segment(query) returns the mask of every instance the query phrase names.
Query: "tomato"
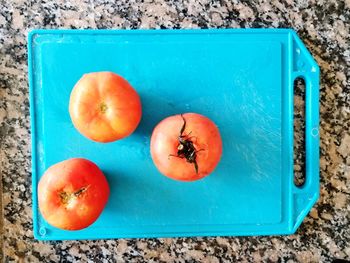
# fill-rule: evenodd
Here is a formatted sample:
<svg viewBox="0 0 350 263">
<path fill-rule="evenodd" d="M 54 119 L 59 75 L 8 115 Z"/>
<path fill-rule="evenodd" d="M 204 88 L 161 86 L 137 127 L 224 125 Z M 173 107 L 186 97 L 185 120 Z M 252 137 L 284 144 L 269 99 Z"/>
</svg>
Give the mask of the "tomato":
<svg viewBox="0 0 350 263">
<path fill-rule="evenodd" d="M 77 230 L 85 228 L 92 224 L 99 216 L 103 210 L 108 200 L 109 194 L 109 188 L 108 183 L 104 175 L 97 165 L 88 160 L 80 158 L 73 158 L 56 164 L 48 168 L 40 180 L 38 186 L 38 202 L 40 211 L 42 215 L 48 223 L 58 228 L 68 230 Z"/>
<path fill-rule="evenodd" d="M 186 113 L 186 114 L 171 116 L 160 122 L 155 128 L 152 134 L 151 141 L 151 155 L 154 162 L 159 171 L 166 176 L 181 181 L 192 181 L 200 179 L 211 173 L 215 168 L 219 162 L 222 154 L 222 140 L 218 129 L 214 123 L 209 119 L 202 115 L 194 113 Z"/>
<path fill-rule="evenodd" d="M 140 97 L 128 82 L 120 76 L 111 72 L 96 72 L 83 75 L 81 79 L 76 84 L 71 93 L 69 105 L 69 110 L 72 121 L 74 125 L 80 133 L 94 141 L 101 142 L 111 142 L 125 137 L 131 134 L 136 128 L 140 122 L 142 113 Z"/>
</svg>

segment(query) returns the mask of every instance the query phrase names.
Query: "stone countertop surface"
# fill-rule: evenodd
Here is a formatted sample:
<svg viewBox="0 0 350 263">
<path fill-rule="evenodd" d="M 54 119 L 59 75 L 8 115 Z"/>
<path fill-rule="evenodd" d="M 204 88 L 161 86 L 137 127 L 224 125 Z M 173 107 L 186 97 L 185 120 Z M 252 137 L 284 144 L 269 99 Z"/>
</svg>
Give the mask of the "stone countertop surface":
<svg viewBox="0 0 350 263">
<path fill-rule="evenodd" d="M 0 122 L 2 193 L 3 216 L 0 224 L 3 235 L 2 257 L 5 262 L 330 262 L 335 258 L 350 259 L 350 61 L 350 0 L 295 1 L 291 0 L 269 1 L 261 0 L 247 1 L 209 0 L 197 1 L 193 0 L 179 1 L 122 0 L 118 1 L 100 0 L 72 1 L 0 0 Z M 320 109 L 321 141 L 320 173 L 321 181 L 320 198 L 295 235 L 287 236 L 211 238 L 124 239 L 114 240 L 47 242 L 34 241 L 32 230 L 30 125 L 28 91 L 26 38 L 28 30 L 36 28 L 113 28 L 118 29 L 135 28 L 258 28 L 263 27 L 294 28 L 314 56 L 321 68 Z M 296 171 L 300 170 L 302 166 L 296 165 Z M 297 107 L 303 104 L 297 99 Z"/>
</svg>

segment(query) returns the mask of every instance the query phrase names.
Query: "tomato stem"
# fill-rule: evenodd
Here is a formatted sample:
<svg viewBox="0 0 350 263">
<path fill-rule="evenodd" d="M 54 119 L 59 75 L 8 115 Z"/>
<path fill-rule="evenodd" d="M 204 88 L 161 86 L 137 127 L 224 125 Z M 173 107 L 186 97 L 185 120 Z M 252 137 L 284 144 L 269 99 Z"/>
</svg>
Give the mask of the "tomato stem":
<svg viewBox="0 0 350 263">
<path fill-rule="evenodd" d="M 99 106 L 100 111 L 103 113 L 105 113 L 107 111 L 108 107 L 106 104 L 107 103 L 102 102 Z"/>
<path fill-rule="evenodd" d="M 178 141 L 179 143 L 177 149 L 177 154 L 175 155 L 170 154 L 169 156 L 177 157 L 182 159 L 185 158 L 187 162 L 195 164 L 194 165 L 194 167 L 197 174 L 199 169 L 198 164 L 196 158 L 197 158 L 197 154 L 199 151 L 203 151 L 205 149 L 196 150 L 195 146 L 193 142 L 189 136 L 190 135 L 192 131 L 186 135 L 183 134 L 185 130 L 186 126 L 186 121 L 182 113 L 181 116 L 183 120 L 183 125 L 180 130 L 180 134 L 178 137 Z"/>
<path fill-rule="evenodd" d="M 80 188 L 80 189 L 72 194 L 76 197 L 77 197 L 83 193 L 88 189 L 89 185 L 88 186 Z"/>
<path fill-rule="evenodd" d="M 60 192 L 59 194 L 61 201 L 63 204 L 67 204 L 68 203 L 70 198 L 68 193 L 66 192 Z"/>
<path fill-rule="evenodd" d="M 89 185 L 84 187 L 83 187 L 72 193 L 68 193 L 64 191 L 60 192 L 59 195 L 62 203 L 67 205 L 72 198 L 77 198 L 83 193 L 91 186 Z"/>
</svg>

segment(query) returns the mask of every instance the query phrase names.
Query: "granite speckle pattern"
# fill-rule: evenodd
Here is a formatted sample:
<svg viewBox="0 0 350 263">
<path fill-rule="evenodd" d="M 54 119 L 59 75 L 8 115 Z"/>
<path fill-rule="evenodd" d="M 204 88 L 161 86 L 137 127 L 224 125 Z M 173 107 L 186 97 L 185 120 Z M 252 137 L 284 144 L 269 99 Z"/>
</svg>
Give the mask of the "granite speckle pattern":
<svg viewBox="0 0 350 263">
<path fill-rule="evenodd" d="M 350 74 L 350 0 L 301 0 L 297 1 L 289 0 L 276 1 L 258 0 L 249 1 L 207 0 L 198 1 L 192 0 L 179 1 L 123 0 L 118 1 L 100 0 L 70 1 L 0 0 L 0 132 L 3 220 L 3 235 L 4 241 L 2 255 L 5 262 L 271 262 L 331 262 L 333 258 L 350 259 Z M 132 239 L 89 241 L 42 242 L 34 241 L 32 233 L 31 204 L 30 134 L 27 69 L 26 36 L 29 29 L 38 28 L 214 28 L 255 27 L 291 27 L 296 30 L 321 67 L 321 97 L 320 101 L 321 121 L 320 133 L 321 137 L 321 198 L 295 235 L 282 237 L 201 238 L 151 239 Z M 302 103 L 297 99 L 298 107 L 302 109 Z M 302 170 L 303 165 L 297 165 L 296 170 Z M 296 122 L 297 127 L 302 127 L 302 123 Z"/>
</svg>

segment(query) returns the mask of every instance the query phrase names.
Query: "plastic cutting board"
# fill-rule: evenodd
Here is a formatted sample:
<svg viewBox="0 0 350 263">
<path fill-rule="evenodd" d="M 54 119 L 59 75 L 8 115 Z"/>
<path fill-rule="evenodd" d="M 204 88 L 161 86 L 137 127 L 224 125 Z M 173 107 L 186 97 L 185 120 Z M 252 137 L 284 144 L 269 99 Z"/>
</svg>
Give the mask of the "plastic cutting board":
<svg viewBox="0 0 350 263">
<path fill-rule="evenodd" d="M 33 220 L 35 238 L 42 240 L 93 239 L 136 237 L 216 236 L 289 234 L 294 233 L 319 196 L 319 68 L 294 31 L 286 29 L 236 30 L 36 30 L 29 33 L 28 42 L 32 143 Z M 68 110 L 69 95 L 74 85 L 85 72 L 112 71 L 125 77 L 140 94 L 143 106 L 143 118 L 136 132 L 126 139 L 107 144 L 93 142 L 80 135 L 72 125 Z M 108 204 L 99 219 L 88 228 L 78 231 L 62 231 L 51 226 L 42 218 L 37 205 L 37 184 L 46 169 L 53 164 L 72 157 L 84 157 L 96 163 L 105 173 L 110 185 L 111 193 Z M 185 183 L 171 180 L 161 175 L 152 163 L 149 150 L 151 133 L 156 124 L 168 115 L 193 111 L 208 116 L 217 124 L 221 132 L 224 147 L 222 159 L 215 172 L 200 181 Z M 293 185 L 293 82 L 296 77 L 304 77 L 306 84 L 306 182 L 301 188 Z"/>
</svg>

